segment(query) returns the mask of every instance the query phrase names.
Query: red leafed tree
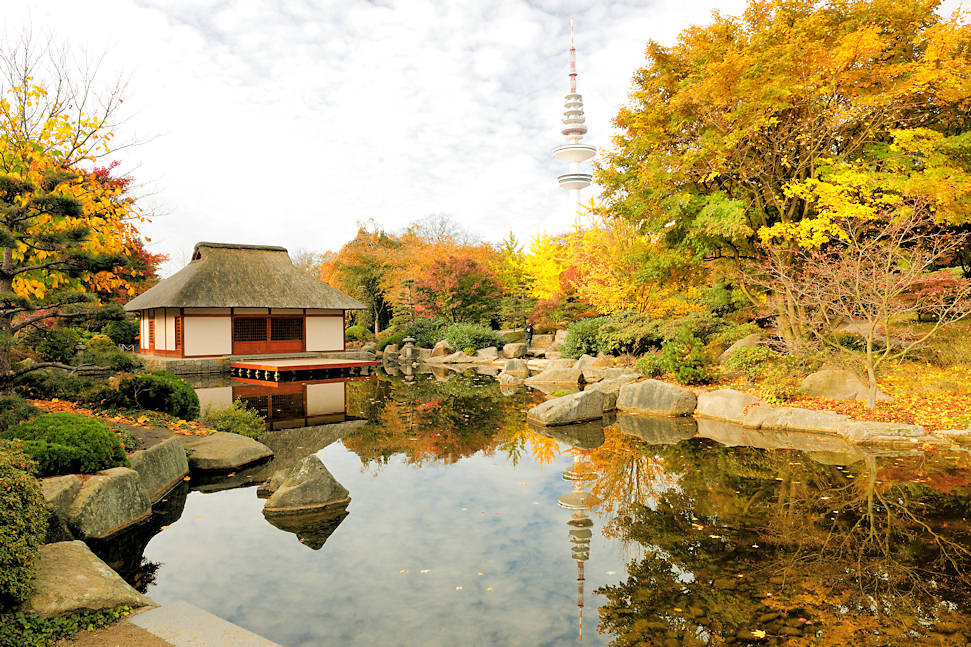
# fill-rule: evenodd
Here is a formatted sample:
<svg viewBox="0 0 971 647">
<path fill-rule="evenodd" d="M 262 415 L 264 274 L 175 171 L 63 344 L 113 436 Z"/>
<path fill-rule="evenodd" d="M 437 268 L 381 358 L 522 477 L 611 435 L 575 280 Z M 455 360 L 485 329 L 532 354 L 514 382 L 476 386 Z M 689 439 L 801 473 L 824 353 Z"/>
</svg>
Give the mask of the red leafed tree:
<svg viewBox="0 0 971 647">
<path fill-rule="evenodd" d="M 416 304 L 426 315 L 439 316 L 451 322 L 480 322 L 492 316 L 499 311 L 501 292 L 495 275 L 472 258 L 457 256 L 452 256 L 442 260 L 436 260 L 425 277 L 415 283 Z"/>
</svg>

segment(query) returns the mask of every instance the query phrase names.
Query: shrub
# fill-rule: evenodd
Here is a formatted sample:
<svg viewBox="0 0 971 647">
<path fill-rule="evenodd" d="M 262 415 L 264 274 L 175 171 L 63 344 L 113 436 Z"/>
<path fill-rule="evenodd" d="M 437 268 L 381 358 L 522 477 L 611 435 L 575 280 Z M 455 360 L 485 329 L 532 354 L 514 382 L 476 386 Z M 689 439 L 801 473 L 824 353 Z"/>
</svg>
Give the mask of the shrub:
<svg viewBox="0 0 971 647">
<path fill-rule="evenodd" d="M 38 482 L 31 474 L 34 470 L 34 465 L 19 447 L 19 443 L 0 441 L 0 610 L 14 606 L 26 599 L 31 590 L 31 584 L 39 548 L 46 534 L 49 512 Z"/>
<path fill-rule="evenodd" d="M 129 464 L 120 437 L 93 418 L 67 413 L 48 413 L 9 428 L 1 434 L 0 438 L 22 441 L 23 451 L 36 461 L 40 475 L 44 476 L 69 473 L 91 473 L 104 469 Z"/>
<path fill-rule="evenodd" d="M 5 431 L 9 427 L 34 417 L 41 411 L 32 405 L 19 395 L 14 393 L 6 394 L 0 395 L 0 432 Z"/>
<path fill-rule="evenodd" d="M 74 359 L 78 351 L 77 347 L 82 339 L 82 331 L 69 327 L 50 329 L 37 344 L 36 349 L 41 358 L 46 361 L 69 363 Z"/>
<path fill-rule="evenodd" d="M 765 378 L 760 385 L 760 394 L 763 400 L 770 404 L 782 404 L 796 396 L 800 385 L 799 379 L 792 374 L 785 365 L 770 366 L 765 373 Z"/>
<path fill-rule="evenodd" d="M 469 323 L 457 323 L 447 327 L 444 332 L 444 336 L 454 348 L 459 349 L 469 348 L 476 350 L 492 346 L 500 348 L 506 343 L 496 332 L 482 325 Z"/>
<path fill-rule="evenodd" d="M 702 301 L 706 309 L 718 316 L 722 317 L 750 305 L 750 303 L 741 290 L 734 288 L 723 280 L 718 280 L 714 285 L 702 291 Z"/>
<path fill-rule="evenodd" d="M 241 400 L 237 399 L 230 406 L 222 407 L 207 406 L 202 415 L 201 421 L 206 425 L 219 431 L 233 433 L 253 438 L 259 438 L 266 429 L 265 419 L 256 411 L 245 406 Z"/>
<path fill-rule="evenodd" d="M 105 627 L 131 614 L 132 610 L 128 605 L 95 611 L 85 611 L 65 616 L 46 618 L 23 612 L 0 614 L 0 647 L 49 647 L 61 638 L 83 631 L 91 631 Z"/>
<path fill-rule="evenodd" d="M 95 382 L 93 379 L 58 370 L 38 370 L 16 377 L 13 384 L 15 390 L 25 397 L 37 399 L 49 399 L 58 398 L 73 401 L 81 401 L 87 398 Z"/>
<path fill-rule="evenodd" d="M 633 312 L 620 312 L 606 317 L 600 326 L 596 338 L 598 352 L 613 355 L 638 355 L 653 349 L 659 348 L 662 342 L 662 336 L 660 332 L 660 322 L 646 315 Z"/>
<path fill-rule="evenodd" d="M 188 420 L 195 419 L 199 414 L 199 401 L 195 391 L 183 380 L 165 371 L 152 371 L 123 376 L 116 389 L 104 388 L 99 395 L 102 405 L 111 408 L 134 409 L 147 409 L 170 414 Z"/>
<path fill-rule="evenodd" d="M 668 321 L 661 326 L 662 335 L 666 341 L 676 340 L 682 329 L 687 329 L 691 335 L 697 338 L 704 344 L 708 343 L 716 333 L 720 332 L 727 324 L 724 320 L 709 312 L 693 312 L 681 317 Z"/>
<path fill-rule="evenodd" d="M 407 335 L 403 332 L 396 332 L 380 340 L 377 344 L 377 351 L 383 351 L 387 345 L 395 344 L 400 346 L 404 339 Z"/>
<path fill-rule="evenodd" d="M 102 334 L 96 334 L 85 342 L 85 350 L 94 353 L 106 353 L 116 351 L 117 347 L 113 341 L 106 335 Z"/>
<path fill-rule="evenodd" d="M 662 348 L 662 356 L 667 367 L 673 371 L 678 382 L 686 385 L 703 384 L 711 382 L 715 376 L 712 358 L 710 354 L 704 347 L 701 340 L 692 334 L 688 328 L 683 328 L 672 341 L 666 342 Z"/>
<path fill-rule="evenodd" d="M 420 318 L 410 323 L 406 327 L 406 331 L 408 335 L 416 339 L 416 345 L 421 347 L 428 348 L 434 347 L 436 343 L 444 338 L 445 321 L 437 317 L 430 318 Z"/>
<path fill-rule="evenodd" d="M 771 362 L 779 358 L 779 354 L 764 346 L 754 346 L 756 347 L 740 348 L 734 351 L 725 362 L 725 366 L 731 370 L 744 374 L 749 381 L 755 381 L 765 375 Z"/>
<path fill-rule="evenodd" d="M 355 325 L 348 327 L 345 331 L 345 338 L 349 340 L 363 342 L 369 341 L 374 337 L 373 333 L 363 326 L 359 325 Z"/>
<path fill-rule="evenodd" d="M 111 339 L 115 345 L 119 345 L 134 346 L 140 331 L 138 322 L 126 318 L 121 320 L 109 321 L 102 329 L 102 333 Z"/>
<path fill-rule="evenodd" d="M 658 353 L 650 353 L 638 359 L 635 363 L 635 368 L 646 376 L 654 378 L 659 377 L 667 373 L 670 369 L 662 354 Z"/>
<path fill-rule="evenodd" d="M 112 343 L 107 347 L 102 345 L 96 346 L 97 350 L 89 348 L 78 356 L 78 363 L 104 367 L 117 371 L 126 372 L 142 369 L 144 365 L 142 359 L 133 354 L 122 351 Z M 99 336 L 109 341 L 106 336 Z"/>
<path fill-rule="evenodd" d="M 599 351 L 598 336 L 601 326 L 606 323 L 608 317 L 596 317 L 575 321 L 567 326 L 567 334 L 561 352 L 564 357 L 576 359 L 584 354 L 597 355 Z"/>
<path fill-rule="evenodd" d="M 750 322 L 739 324 L 730 324 L 724 327 L 718 332 L 712 336 L 710 343 L 725 347 L 726 348 L 743 338 L 753 334 L 761 333 L 762 329 L 754 323 Z"/>
</svg>

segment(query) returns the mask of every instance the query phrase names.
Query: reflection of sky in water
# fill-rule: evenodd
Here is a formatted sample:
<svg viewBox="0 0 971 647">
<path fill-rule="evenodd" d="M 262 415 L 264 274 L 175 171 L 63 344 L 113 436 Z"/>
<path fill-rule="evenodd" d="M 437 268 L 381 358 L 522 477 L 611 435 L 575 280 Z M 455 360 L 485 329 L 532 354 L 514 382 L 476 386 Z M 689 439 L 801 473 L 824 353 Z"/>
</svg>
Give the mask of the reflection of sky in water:
<svg viewBox="0 0 971 647">
<path fill-rule="evenodd" d="M 350 513 L 319 552 L 301 545 L 294 535 L 276 529 L 264 520 L 255 487 L 210 494 L 190 493 L 182 518 L 153 539 L 144 553 L 147 559 L 163 563 L 148 594 L 159 603 L 181 598 L 284 645 L 554 645 L 577 640 L 577 563 L 571 559 L 567 522 L 571 513 L 557 506 L 557 497 L 572 488 L 560 475 L 573 461 L 568 454 L 543 467 L 525 459 L 515 468 L 502 456 L 475 455 L 447 466 L 430 461 L 420 468 L 404 464 L 398 455 L 376 473 L 362 472 L 359 458 L 336 442 L 318 454 L 332 474 L 351 492 Z M 597 514 L 592 515 L 596 522 L 586 574 L 583 643 L 607 644 L 607 637 L 596 634 L 597 607 L 603 599 L 592 590 L 624 578 L 626 550 L 619 542 L 603 539 Z"/>
</svg>

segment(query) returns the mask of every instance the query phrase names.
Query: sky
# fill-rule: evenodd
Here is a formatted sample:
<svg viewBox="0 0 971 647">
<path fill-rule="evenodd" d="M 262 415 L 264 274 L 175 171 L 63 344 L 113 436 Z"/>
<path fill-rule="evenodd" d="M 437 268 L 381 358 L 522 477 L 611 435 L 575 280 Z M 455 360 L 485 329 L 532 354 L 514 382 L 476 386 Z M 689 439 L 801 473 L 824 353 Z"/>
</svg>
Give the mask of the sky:
<svg viewBox="0 0 971 647">
<path fill-rule="evenodd" d="M 125 122 L 117 141 L 140 142 L 116 153 L 152 221 L 140 227 L 151 251 L 170 255 L 163 276 L 185 265 L 196 241 L 283 245 L 292 252 L 338 250 L 367 221 L 394 232 L 431 214 L 445 214 L 482 240 L 499 241 L 512 231 L 520 240 L 571 228 L 576 207 L 555 180 L 568 166 L 551 158 L 550 150 L 559 144 L 564 95 L 569 91 L 569 18 L 575 16 L 579 92 L 583 95 L 589 131 L 584 142 L 607 148 L 612 134 L 610 122 L 627 99 L 633 74 L 642 64 L 648 39 L 671 45 L 685 26 L 709 22 L 713 9 L 729 15 L 743 12 L 744 0 L 494 0 L 489 2 L 465 0 L 102 0 L 96 6 L 74 0 L 33 0 L 4 8 L 4 30 L 8 37 L 26 29 L 50 37 L 80 57 L 103 57 L 98 76 L 107 85 L 126 77 Z M 585 201 L 597 195 L 595 185 L 582 193 Z"/>
</svg>

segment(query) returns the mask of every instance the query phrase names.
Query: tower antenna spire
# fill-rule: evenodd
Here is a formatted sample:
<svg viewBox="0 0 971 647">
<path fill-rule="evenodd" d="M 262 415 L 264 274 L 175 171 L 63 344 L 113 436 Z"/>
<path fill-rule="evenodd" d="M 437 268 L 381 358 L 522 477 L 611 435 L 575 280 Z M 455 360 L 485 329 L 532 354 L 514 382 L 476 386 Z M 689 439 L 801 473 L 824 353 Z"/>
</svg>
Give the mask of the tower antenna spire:
<svg viewBox="0 0 971 647">
<path fill-rule="evenodd" d="M 577 92 L 576 79 L 576 55 L 574 17 L 570 17 L 570 91 L 565 98 L 565 108 L 563 120 L 564 127 L 561 131 L 569 143 L 556 147 L 553 151 L 554 158 L 571 164 L 569 172 L 558 176 L 558 181 L 561 187 L 571 191 L 578 209 L 580 202 L 580 190 L 589 186 L 592 182 L 592 174 L 580 171 L 580 164 L 587 161 L 596 155 L 597 150 L 595 146 L 580 143 L 587 130 L 583 108 L 582 96 Z"/>
</svg>

